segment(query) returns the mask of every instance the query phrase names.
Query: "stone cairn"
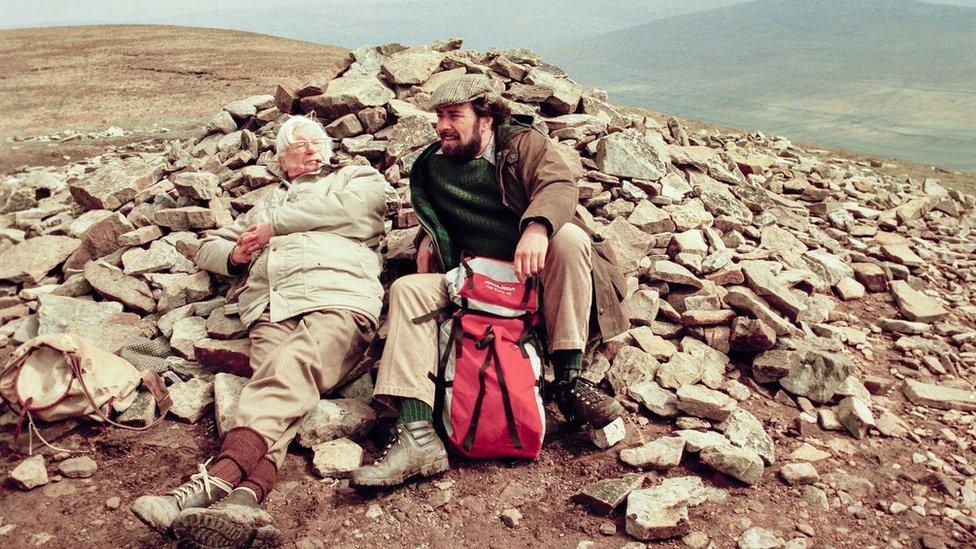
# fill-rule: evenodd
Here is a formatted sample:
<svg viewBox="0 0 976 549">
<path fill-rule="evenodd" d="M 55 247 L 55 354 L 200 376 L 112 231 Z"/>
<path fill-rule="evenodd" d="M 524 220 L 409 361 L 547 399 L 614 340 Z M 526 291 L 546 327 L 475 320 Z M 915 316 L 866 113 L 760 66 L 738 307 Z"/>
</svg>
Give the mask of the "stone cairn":
<svg viewBox="0 0 976 549">
<path fill-rule="evenodd" d="M 674 434 L 620 452 L 620 460 L 638 469 L 668 470 L 687 454 L 744 485 L 756 485 L 777 458 L 777 445 L 814 429 L 845 431 L 854 437 L 919 437 L 887 395 L 899 381 L 911 414 L 923 418 L 933 409 L 948 410 L 945 422 L 970 425 L 976 394 L 962 378 L 976 367 L 974 196 L 946 190 L 937 179 L 897 181 L 874 170 L 883 164 L 844 160 L 759 133 L 688 132 L 676 119 L 658 120 L 613 106 L 601 90 L 586 90 L 529 50 L 462 51 L 459 39 L 410 48 L 396 44 L 358 49 L 299 90 L 279 86 L 273 95 L 257 95 L 226 104 L 195 139 L 158 146 L 127 146 L 64 168 L 25 169 L 0 185 L 0 345 L 5 355 L 35 335 L 72 331 L 116 353 L 135 338 L 148 338 L 172 350 L 163 367 L 175 402 L 173 417 L 190 423 L 199 420 L 213 402 L 219 432 L 225 430 L 249 371 L 247 330 L 223 306 L 229 281 L 195 268 L 192 260 L 203 235 L 251 208 L 282 177 L 272 151 L 277 127 L 292 113 L 317 117 L 334 140 L 338 163 L 376 166 L 392 185 L 385 255 L 388 263 L 411 258 L 418 225 L 409 201 L 408 174 L 420 151 L 437 138 L 427 100 L 441 82 L 465 73 L 485 74 L 516 113 L 533 114 L 543 120 L 550 136 L 581 169 L 579 213 L 611 244 L 627 277 L 627 304 L 632 330 L 588 352 L 583 376 L 606 387 L 632 411 L 630 420 L 646 426 L 649 417 L 675 422 Z M 642 540 L 686 535 L 689 507 L 727 496 L 693 476 L 666 479 L 646 489 L 643 473 L 585 486 L 579 499 L 606 513 L 626 504 L 626 532 Z M 368 373 L 344 388 L 339 398 L 323 400 L 302 424 L 297 443 L 314 450 L 314 469 L 323 476 L 342 477 L 360 465 L 364 452 L 353 440 L 365 436 L 376 418 L 368 404 L 372 381 Z M 808 442 L 790 454 L 779 473 L 788 484 L 811 484 L 821 480 L 812 462 L 830 454 Z M 757 394 L 798 409 L 798 420 L 789 426 L 761 420 L 745 409 Z M 151 423 L 156 409 L 147 392 L 117 406 L 122 422 Z M 592 435 L 595 443 L 607 448 L 623 438 L 621 422 Z M 894 302 L 901 317 L 888 319 L 859 304 Z M 928 467 L 960 476 L 953 464 L 931 459 Z M 761 541 L 768 531 L 746 531 Z M 863 373 L 880 360 L 874 376 Z"/>
</svg>

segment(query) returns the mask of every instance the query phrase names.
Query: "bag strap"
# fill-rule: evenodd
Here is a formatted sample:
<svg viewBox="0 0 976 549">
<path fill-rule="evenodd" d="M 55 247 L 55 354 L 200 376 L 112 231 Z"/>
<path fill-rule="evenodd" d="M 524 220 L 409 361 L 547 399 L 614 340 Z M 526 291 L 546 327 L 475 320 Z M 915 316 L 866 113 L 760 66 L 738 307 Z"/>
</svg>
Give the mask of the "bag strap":
<svg viewBox="0 0 976 549">
<path fill-rule="evenodd" d="M 172 399 L 161 377 L 151 370 L 145 371 L 141 377 L 143 383 L 153 396 L 160 409 L 160 413 L 156 420 L 149 424 L 139 427 L 125 425 L 112 420 L 106 415 L 96 403 L 84 381 L 79 360 L 75 355 L 69 355 L 68 360 L 73 376 L 77 379 L 83 394 L 88 402 L 94 409 L 97 416 L 110 425 L 127 430 L 136 431 L 144 431 L 154 427 L 163 421 L 166 415 L 172 406 Z"/>
<path fill-rule="evenodd" d="M 452 352 L 457 352 L 460 345 L 462 332 L 461 325 L 461 313 L 459 310 L 454 316 L 450 333 L 444 351 L 439 358 L 436 377 L 434 380 L 435 384 L 435 400 L 433 410 L 433 417 L 437 418 L 442 417 L 444 404 L 444 389 L 446 385 L 446 367 Z M 435 426 L 440 425 L 440 421 L 434 421 Z"/>
</svg>

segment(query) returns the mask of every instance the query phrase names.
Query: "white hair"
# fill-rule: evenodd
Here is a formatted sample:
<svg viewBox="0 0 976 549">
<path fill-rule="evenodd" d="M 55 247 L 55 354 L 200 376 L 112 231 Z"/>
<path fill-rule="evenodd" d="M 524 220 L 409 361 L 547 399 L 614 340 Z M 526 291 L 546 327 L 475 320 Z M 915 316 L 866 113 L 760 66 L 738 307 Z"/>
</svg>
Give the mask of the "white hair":
<svg viewBox="0 0 976 549">
<path fill-rule="evenodd" d="M 287 149 L 296 143 L 299 138 L 297 134 L 308 140 L 321 140 L 323 144 L 319 151 L 322 156 L 324 162 L 328 163 L 333 153 L 330 139 L 321 124 L 305 116 L 292 116 L 280 126 L 276 138 L 276 154 L 280 155 Z"/>
</svg>

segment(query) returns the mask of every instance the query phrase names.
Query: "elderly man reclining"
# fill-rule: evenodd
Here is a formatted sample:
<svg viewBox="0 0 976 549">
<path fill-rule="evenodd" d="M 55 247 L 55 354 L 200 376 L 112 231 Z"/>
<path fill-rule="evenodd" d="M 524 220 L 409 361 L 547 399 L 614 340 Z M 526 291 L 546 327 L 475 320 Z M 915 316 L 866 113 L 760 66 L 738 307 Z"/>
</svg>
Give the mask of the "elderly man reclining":
<svg viewBox="0 0 976 549">
<path fill-rule="evenodd" d="M 328 165 L 332 146 L 319 123 L 304 117 L 292 117 L 283 124 L 276 137 L 277 158 L 288 179 L 232 224 L 216 231 L 204 240 L 195 259 L 201 268 L 223 275 L 246 275 L 246 282 L 236 296 L 242 322 L 250 328 L 252 378 L 240 396 L 235 426 L 226 433 L 219 453 L 186 482 L 165 495 L 147 495 L 136 500 L 131 509 L 146 524 L 163 532 L 172 531 L 182 542 L 199 547 L 271 546 L 280 542 L 280 533 L 260 504 L 274 486 L 278 470 L 303 417 L 350 372 L 373 337 L 384 291 L 379 281 L 383 261 L 376 250 L 384 230 L 386 180 L 369 166 L 349 166 L 333 171 Z"/>
</svg>

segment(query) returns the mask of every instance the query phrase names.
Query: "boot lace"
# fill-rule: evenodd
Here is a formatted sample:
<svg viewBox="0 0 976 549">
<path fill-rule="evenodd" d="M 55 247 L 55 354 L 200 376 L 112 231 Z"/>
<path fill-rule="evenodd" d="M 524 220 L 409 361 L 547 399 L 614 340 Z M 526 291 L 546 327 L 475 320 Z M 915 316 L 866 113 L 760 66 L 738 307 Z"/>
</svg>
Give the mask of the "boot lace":
<svg viewBox="0 0 976 549">
<path fill-rule="evenodd" d="M 594 385 L 583 379 L 579 379 L 574 388 L 570 390 L 570 393 L 584 404 L 588 406 L 592 406 L 602 401 L 605 397 L 605 395 L 597 389 Z"/>
<path fill-rule="evenodd" d="M 384 461 L 388 456 L 391 449 L 400 443 L 402 432 L 402 427 L 398 424 L 395 428 L 390 430 L 390 439 L 380 454 L 374 462 L 373 465 L 378 465 Z"/>
<path fill-rule="evenodd" d="M 198 472 L 192 475 L 189 481 L 179 486 L 172 491 L 171 495 L 175 497 L 180 506 L 183 507 L 190 498 L 202 491 L 206 494 L 209 499 L 213 499 L 212 488 L 216 487 L 221 489 L 228 493 L 233 489 L 227 482 L 217 477 L 210 476 L 206 468 L 210 461 L 209 459 L 206 463 L 198 464 Z"/>
</svg>

